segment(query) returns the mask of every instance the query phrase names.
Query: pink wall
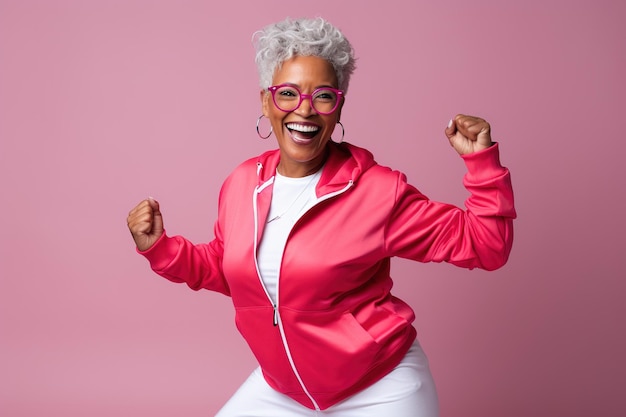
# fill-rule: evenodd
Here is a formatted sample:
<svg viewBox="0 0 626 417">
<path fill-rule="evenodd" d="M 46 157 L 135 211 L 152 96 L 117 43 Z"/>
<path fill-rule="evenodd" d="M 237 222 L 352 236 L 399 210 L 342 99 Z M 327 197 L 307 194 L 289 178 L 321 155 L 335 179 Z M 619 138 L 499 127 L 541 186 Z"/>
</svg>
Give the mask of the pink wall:
<svg viewBox="0 0 626 417">
<path fill-rule="evenodd" d="M 430 198 L 461 204 L 466 195 L 460 183 L 464 168 L 441 133 L 450 117 L 459 111 L 488 118 L 502 147 L 502 162 L 512 169 L 519 216 L 512 256 L 505 268 L 491 273 L 456 269 L 448 265 L 422 265 L 399 260 L 395 263 L 396 293 L 414 305 L 421 340 L 431 360 L 441 397 L 443 417 L 614 416 L 626 414 L 625 326 L 624 183 L 625 9 L 621 0 L 509 2 L 478 0 L 352 2 L 335 0 L 242 2 L 117 0 L 0 0 L 0 416 L 208 416 L 217 410 L 254 366 L 253 359 L 234 328 L 232 307 L 226 297 L 206 292 L 196 293 L 156 277 L 136 253 L 125 225 L 127 211 L 148 194 L 161 200 L 168 230 L 199 242 L 210 239 L 220 183 L 237 162 L 276 145 L 258 139 L 253 127 L 260 110 L 250 37 L 257 28 L 286 16 L 323 15 L 345 31 L 360 57 L 343 116 L 347 140 L 372 149 L 380 163 L 402 170 Z"/>
</svg>

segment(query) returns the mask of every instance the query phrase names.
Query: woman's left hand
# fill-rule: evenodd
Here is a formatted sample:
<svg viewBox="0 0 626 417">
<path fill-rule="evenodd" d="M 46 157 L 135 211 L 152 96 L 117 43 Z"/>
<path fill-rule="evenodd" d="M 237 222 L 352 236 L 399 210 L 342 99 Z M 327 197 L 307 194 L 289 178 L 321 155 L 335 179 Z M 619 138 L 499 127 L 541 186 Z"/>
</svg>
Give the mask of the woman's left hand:
<svg viewBox="0 0 626 417">
<path fill-rule="evenodd" d="M 489 123 L 483 119 L 472 116 L 457 114 L 444 131 L 454 149 L 461 155 L 469 154 L 480 151 L 489 147 L 493 144 L 491 137 Z"/>
</svg>

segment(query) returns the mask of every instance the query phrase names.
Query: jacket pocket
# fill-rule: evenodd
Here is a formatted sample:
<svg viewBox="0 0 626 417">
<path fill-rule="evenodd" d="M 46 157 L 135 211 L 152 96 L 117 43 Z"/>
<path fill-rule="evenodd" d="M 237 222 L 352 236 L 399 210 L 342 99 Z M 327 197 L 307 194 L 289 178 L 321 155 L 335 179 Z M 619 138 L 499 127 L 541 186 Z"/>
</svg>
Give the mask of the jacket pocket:
<svg viewBox="0 0 626 417">
<path fill-rule="evenodd" d="M 376 365 L 377 355 L 381 347 L 351 313 L 308 312 L 304 313 L 284 308 L 280 312 L 288 345 L 296 368 L 309 392 L 313 395 L 340 392 L 358 383 L 371 368 Z"/>
</svg>

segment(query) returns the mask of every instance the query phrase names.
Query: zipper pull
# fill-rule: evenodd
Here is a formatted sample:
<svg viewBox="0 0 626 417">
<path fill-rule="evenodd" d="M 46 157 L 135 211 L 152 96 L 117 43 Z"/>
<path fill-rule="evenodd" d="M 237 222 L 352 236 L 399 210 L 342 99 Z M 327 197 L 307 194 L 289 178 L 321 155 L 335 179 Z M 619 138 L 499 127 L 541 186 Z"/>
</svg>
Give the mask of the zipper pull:
<svg viewBox="0 0 626 417">
<path fill-rule="evenodd" d="M 277 306 L 275 305 L 273 305 L 274 312 L 273 315 L 273 326 L 277 326 L 278 324 L 278 315 Z"/>
</svg>

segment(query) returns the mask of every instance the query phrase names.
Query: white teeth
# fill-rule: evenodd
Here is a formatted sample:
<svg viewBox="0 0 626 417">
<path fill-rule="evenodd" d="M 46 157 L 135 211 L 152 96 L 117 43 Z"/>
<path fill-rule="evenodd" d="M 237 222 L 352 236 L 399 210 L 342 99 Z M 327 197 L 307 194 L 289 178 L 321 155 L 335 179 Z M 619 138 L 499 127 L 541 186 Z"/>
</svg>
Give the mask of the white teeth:
<svg viewBox="0 0 626 417">
<path fill-rule="evenodd" d="M 295 123 L 287 123 L 287 128 L 291 130 L 295 130 L 304 133 L 315 132 L 319 130 L 319 127 L 311 125 L 303 125 Z"/>
</svg>

